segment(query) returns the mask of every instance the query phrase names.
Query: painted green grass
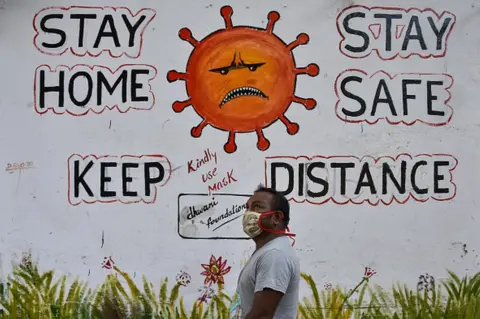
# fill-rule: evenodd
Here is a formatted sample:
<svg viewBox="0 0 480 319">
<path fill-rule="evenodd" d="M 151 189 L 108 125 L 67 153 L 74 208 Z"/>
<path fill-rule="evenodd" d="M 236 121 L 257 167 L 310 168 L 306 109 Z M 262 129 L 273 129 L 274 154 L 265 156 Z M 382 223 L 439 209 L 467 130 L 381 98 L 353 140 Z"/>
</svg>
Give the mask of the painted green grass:
<svg viewBox="0 0 480 319">
<path fill-rule="evenodd" d="M 73 318 L 88 319 L 100 318 L 104 319 L 137 318 L 145 319 L 150 318 L 201 319 L 205 318 L 226 319 L 232 299 L 223 293 L 221 284 L 217 293 L 208 304 L 196 302 L 192 305 L 185 305 L 181 293 L 182 286 L 178 284 L 169 285 L 168 280 L 164 279 L 159 285 L 154 285 L 144 277 L 142 285 L 136 285 L 129 275 L 116 268 L 117 276 L 113 274 L 107 276 L 104 283 L 95 289 L 89 289 L 87 283 L 78 279 L 67 285 L 66 276 L 55 278 L 54 271 L 40 271 L 37 265 L 30 263 L 15 266 L 12 273 L 5 282 L 0 284 L 0 318 L 19 319 L 69 319 Z M 474 276 L 461 278 L 449 271 L 449 278 L 431 289 L 422 291 L 412 290 L 404 285 L 397 284 L 388 289 L 371 284 L 368 277 L 363 277 L 358 286 L 348 292 L 340 287 L 319 291 L 313 278 L 305 273 L 301 276 L 311 289 L 311 296 L 300 301 L 298 318 L 331 319 L 361 318 L 430 319 L 467 319 L 480 318 L 480 273 Z"/>
</svg>

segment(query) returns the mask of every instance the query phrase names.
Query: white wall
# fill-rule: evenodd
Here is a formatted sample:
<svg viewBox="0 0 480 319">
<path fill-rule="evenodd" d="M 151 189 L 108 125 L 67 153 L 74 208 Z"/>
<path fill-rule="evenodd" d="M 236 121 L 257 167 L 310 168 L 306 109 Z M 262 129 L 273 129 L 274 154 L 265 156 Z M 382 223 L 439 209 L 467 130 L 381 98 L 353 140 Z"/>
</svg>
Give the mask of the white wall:
<svg viewBox="0 0 480 319">
<path fill-rule="evenodd" d="M 311 172 L 318 180 L 309 181 L 299 196 L 299 177 L 292 178 L 291 203 L 291 231 L 297 234 L 295 246 L 302 262 L 302 270 L 312 275 L 321 284 L 329 282 L 352 286 L 362 277 L 364 265 L 377 269 L 376 283 L 388 285 L 395 280 L 415 285 L 420 274 L 427 272 L 441 279 L 449 268 L 462 274 L 478 271 L 478 231 L 477 188 L 479 152 L 479 112 L 480 44 L 477 38 L 479 1 L 298 1 L 225 1 L 221 4 L 207 1 L 130 1 L 128 7 L 137 17 L 123 10 L 42 8 L 78 6 L 122 6 L 122 1 L 5 1 L 0 11 L 0 161 L 5 169 L 1 180 L 0 249 L 3 275 L 8 274 L 10 262 L 30 250 L 43 266 L 100 283 L 106 274 L 101 262 L 110 255 L 121 269 L 136 275 L 145 274 L 154 282 L 165 276 L 174 277 L 181 269 L 192 275 L 192 282 L 183 292 L 194 299 L 203 280 L 201 263 L 208 263 L 210 256 L 223 257 L 232 268 L 225 278 L 228 291 L 233 292 L 242 261 L 253 251 L 253 242 L 244 239 L 239 218 L 213 232 L 214 225 L 224 223 L 217 217 L 237 205 L 225 221 L 235 218 L 247 197 L 259 183 L 272 184 L 271 166 L 287 162 L 298 175 L 300 163 L 320 163 Z M 268 150 L 258 150 L 256 133 L 236 134 L 237 151 L 228 154 L 224 149 L 229 133 L 207 125 L 198 139 L 191 136 L 191 129 L 202 121 L 191 106 L 176 114 L 171 103 L 188 99 L 184 81 L 167 82 L 169 70 L 184 72 L 193 46 L 179 38 L 179 29 L 188 27 L 198 41 L 225 25 L 219 9 L 226 4 L 233 6 L 233 24 L 265 28 L 269 11 L 279 11 L 281 18 L 275 25 L 274 34 L 288 44 L 304 31 L 311 41 L 292 50 L 298 68 L 314 62 L 320 69 L 318 76 L 298 75 L 294 95 L 317 100 L 313 110 L 292 102 L 285 115 L 301 127 L 296 135 L 289 135 L 280 120 L 263 130 L 270 143 Z M 235 47 L 246 52 L 242 57 L 247 63 L 263 57 L 268 61 L 258 79 L 246 74 L 223 81 L 211 77 L 223 75 L 202 70 L 189 90 L 197 93 L 195 101 L 214 114 L 219 110 L 208 105 L 235 85 L 263 86 L 273 105 L 258 97 L 239 97 L 225 117 L 252 116 L 260 106 L 268 110 L 285 102 L 294 86 L 281 87 L 282 79 L 293 79 L 292 64 L 253 37 L 242 36 L 233 44 L 201 47 L 209 57 L 205 66 L 228 66 Z M 147 71 L 136 78 L 143 86 L 135 92 L 147 99 L 136 102 L 131 90 L 132 79 L 126 81 L 126 101 L 122 101 L 121 84 L 110 98 L 106 90 L 101 105 L 95 105 L 96 89 L 91 102 L 82 107 L 73 105 L 64 87 L 65 105 L 60 107 L 56 93 L 46 93 L 45 108 L 40 105 L 40 73 L 45 70 L 47 86 L 54 84 L 63 69 L 66 82 L 77 70 L 96 75 L 100 71 L 112 85 L 116 79 L 106 68 L 131 76 L 134 69 Z M 111 38 L 103 39 L 98 50 L 92 48 L 104 15 L 111 13 L 118 32 L 120 48 L 114 48 Z M 216 195 L 213 209 L 190 220 L 188 216 L 190 205 L 199 209 L 210 202 L 209 187 L 229 174 L 235 178 Z M 384 162 L 399 177 L 403 159 L 406 176 L 405 193 L 397 192 L 390 181 L 383 195 L 381 168 Z M 345 45 L 362 46 L 362 38 L 348 33 L 341 23 L 352 12 L 364 13 L 367 19 L 353 18 L 348 26 L 366 33 L 371 41 L 366 52 L 352 53 Z M 364 79 L 362 83 L 348 82 L 346 90 L 366 100 L 367 116 L 347 116 L 340 110 L 358 111 L 359 103 L 342 93 L 341 83 L 351 75 Z M 42 32 L 41 18 L 49 14 L 63 14 L 66 18 L 49 20 L 44 26 L 66 31 L 66 43 L 58 49 L 46 49 L 41 42 L 56 43 L 61 36 Z M 393 116 L 387 103 L 379 103 L 377 115 L 370 115 L 377 85 L 382 78 L 388 87 L 397 115 Z M 94 195 L 92 200 L 83 188 L 77 197 L 74 191 L 75 159 L 81 172 L 91 160 L 95 162 L 84 178 Z M 100 162 L 113 162 L 120 166 L 105 170 L 111 179 L 106 191 L 117 191 L 116 197 L 100 197 Z M 97 14 L 97 19 L 86 20 L 84 48 L 78 48 L 78 20 L 67 19 L 70 13 Z M 122 196 L 121 163 L 138 163 L 138 168 L 129 170 L 130 191 L 137 191 L 137 196 Z M 403 18 L 392 21 L 392 51 L 386 51 L 386 20 L 372 15 L 384 13 L 401 14 Z M 142 15 L 146 15 L 134 39 L 134 47 L 128 47 L 129 34 L 121 15 L 125 13 L 132 23 Z M 363 165 L 370 167 L 377 195 L 366 185 L 355 195 Z M 425 44 L 423 51 L 413 24 L 407 49 L 401 50 L 412 17 L 417 16 Z M 403 115 L 402 80 L 421 80 L 421 84 L 407 84 L 409 114 Z M 287 169 L 277 168 L 276 185 L 284 190 L 288 188 Z M 72 90 L 79 101 L 87 94 L 85 80 L 80 78 Z M 206 156 L 207 162 L 194 172 L 188 172 L 188 163 Z M 343 184 L 339 168 L 332 168 L 332 163 L 349 165 Z M 216 176 L 204 183 L 201 178 L 216 168 Z M 23 170 L 6 170 L 16 163 L 27 163 Z M 419 163 L 414 186 L 410 178 L 415 163 Z M 445 34 L 437 39 L 429 18 L 439 34 L 445 21 Z M 306 191 L 321 192 L 327 182 L 329 189 L 316 197 Z M 432 85 L 429 99 L 427 81 L 438 81 Z M 245 121 L 246 125 L 259 121 L 260 116 Z M 398 9 L 367 9 L 377 5 Z M 430 10 L 404 12 L 411 7 Z M 427 113 L 429 100 L 431 104 L 434 115 Z M 274 59 L 286 64 L 275 65 Z M 346 7 L 353 4 L 367 7 Z"/>
</svg>

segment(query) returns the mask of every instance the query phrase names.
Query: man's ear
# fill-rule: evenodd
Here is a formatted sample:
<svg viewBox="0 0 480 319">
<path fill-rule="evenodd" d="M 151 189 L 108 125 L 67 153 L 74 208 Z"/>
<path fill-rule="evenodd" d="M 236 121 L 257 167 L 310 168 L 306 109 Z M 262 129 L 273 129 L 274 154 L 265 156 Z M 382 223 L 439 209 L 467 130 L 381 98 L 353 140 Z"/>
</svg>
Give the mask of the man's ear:
<svg viewBox="0 0 480 319">
<path fill-rule="evenodd" d="M 276 218 L 276 224 L 282 224 L 284 222 L 285 218 L 284 213 L 281 211 L 277 211 L 277 214 L 275 214 Z"/>
</svg>

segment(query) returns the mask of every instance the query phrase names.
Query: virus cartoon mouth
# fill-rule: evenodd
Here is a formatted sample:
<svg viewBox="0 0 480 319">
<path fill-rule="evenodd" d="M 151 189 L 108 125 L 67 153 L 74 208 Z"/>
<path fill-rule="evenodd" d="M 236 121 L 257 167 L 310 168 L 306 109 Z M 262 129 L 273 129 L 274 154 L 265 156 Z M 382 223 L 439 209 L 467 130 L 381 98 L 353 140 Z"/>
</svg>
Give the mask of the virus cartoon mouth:
<svg viewBox="0 0 480 319">
<path fill-rule="evenodd" d="M 232 90 L 226 94 L 226 95 L 219 106 L 221 107 L 228 102 L 234 99 L 239 97 L 250 96 L 256 96 L 262 98 L 268 99 L 268 96 L 258 89 L 251 87 L 241 87 Z"/>
</svg>

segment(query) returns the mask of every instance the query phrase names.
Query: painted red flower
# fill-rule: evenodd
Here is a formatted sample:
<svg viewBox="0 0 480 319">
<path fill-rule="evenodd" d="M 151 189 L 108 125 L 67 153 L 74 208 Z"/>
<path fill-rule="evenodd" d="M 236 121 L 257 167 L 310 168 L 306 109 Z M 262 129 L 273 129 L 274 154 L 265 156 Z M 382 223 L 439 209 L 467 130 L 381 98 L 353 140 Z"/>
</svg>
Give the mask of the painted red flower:
<svg viewBox="0 0 480 319">
<path fill-rule="evenodd" d="M 109 257 L 104 257 L 104 261 L 102 263 L 102 268 L 108 269 L 112 269 L 113 268 L 115 263 L 112 258 L 111 256 Z"/>
<path fill-rule="evenodd" d="M 364 278 L 370 278 L 376 274 L 376 271 L 369 267 L 365 267 L 364 276 Z"/>
<path fill-rule="evenodd" d="M 231 270 L 231 266 L 226 266 L 228 260 L 222 261 L 222 257 L 215 258 L 212 254 L 210 258 L 209 264 L 200 264 L 205 271 L 200 274 L 205 276 L 204 284 L 208 285 L 210 283 L 216 284 L 214 283 L 224 284 L 224 278 L 223 276 L 227 274 Z"/>
</svg>

